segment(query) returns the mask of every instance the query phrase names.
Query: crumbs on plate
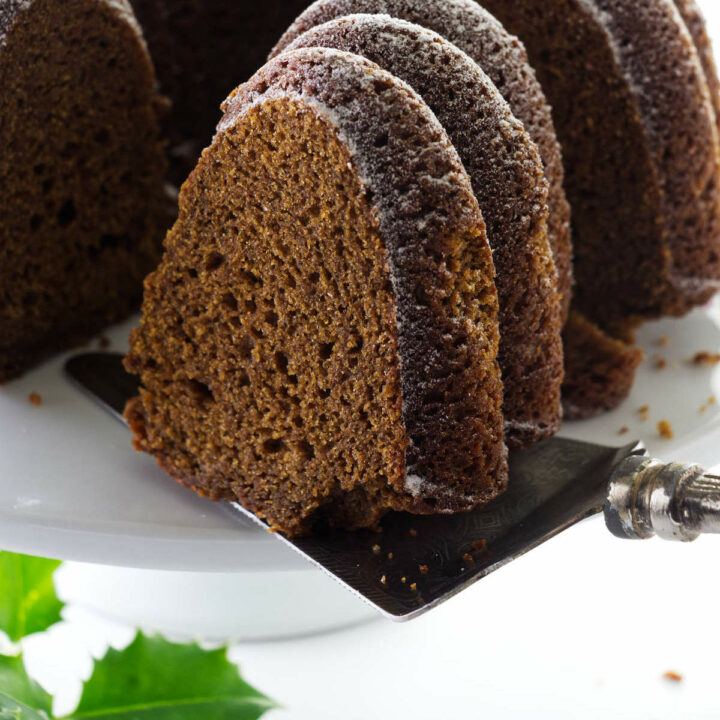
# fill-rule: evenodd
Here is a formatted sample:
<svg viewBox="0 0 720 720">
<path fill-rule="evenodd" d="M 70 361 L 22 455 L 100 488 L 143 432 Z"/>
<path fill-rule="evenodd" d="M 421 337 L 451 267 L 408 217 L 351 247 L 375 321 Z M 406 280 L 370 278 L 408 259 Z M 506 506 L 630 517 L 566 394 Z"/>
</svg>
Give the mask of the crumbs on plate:
<svg viewBox="0 0 720 720">
<path fill-rule="evenodd" d="M 657 425 L 657 429 L 659 433 L 664 439 L 669 440 L 674 438 L 674 432 L 671 425 L 669 421 L 665 420 L 661 420 Z"/>
<path fill-rule="evenodd" d="M 665 680 L 676 683 L 681 683 L 684 679 L 683 675 L 677 672 L 673 671 L 669 671 L 665 673 L 662 676 Z"/>
<path fill-rule="evenodd" d="M 31 392 L 28 397 L 28 401 L 35 407 L 40 407 L 43 401 L 41 395 L 36 392 Z"/>
<path fill-rule="evenodd" d="M 701 351 L 694 355 L 690 362 L 695 365 L 714 366 L 720 363 L 720 353 L 716 353 L 707 351 Z"/>
</svg>

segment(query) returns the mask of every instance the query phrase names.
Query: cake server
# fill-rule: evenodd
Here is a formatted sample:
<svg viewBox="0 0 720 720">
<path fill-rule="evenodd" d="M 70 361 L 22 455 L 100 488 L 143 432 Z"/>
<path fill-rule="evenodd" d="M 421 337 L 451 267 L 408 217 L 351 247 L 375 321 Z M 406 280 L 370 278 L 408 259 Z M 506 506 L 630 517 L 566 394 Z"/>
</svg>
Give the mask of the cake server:
<svg viewBox="0 0 720 720">
<path fill-rule="evenodd" d="M 413 619 L 585 518 L 604 512 L 607 528 L 620 539 L 647 539 L 655 536 L 668 540 L 691 542 L 703 533 L 720 533 L 720 478 L 708 474 L 696 465 L 661 462 L 648 458 L 644 446 L 637 442 L 614 448 L 559 438 L 554 438 L 511 456 L 509 490 L 485 508 L 466 514 L 423 517 L 394 513 L 385 517 L 378 531 L 345 532 L 325 529 L 310 537 L 289 539 L 279 534 L 278 538 L 393 620 Z M 67 378 L 121 421 L 124 404 L 138 392 L 138 380 L 124 371 L 121 354 L 89 353 L 71 358 L 66 365 Z M 267 531 L 267 524 L 239 505 L 227 503 L 228 512 L 245 515 Z"/>
</svg>

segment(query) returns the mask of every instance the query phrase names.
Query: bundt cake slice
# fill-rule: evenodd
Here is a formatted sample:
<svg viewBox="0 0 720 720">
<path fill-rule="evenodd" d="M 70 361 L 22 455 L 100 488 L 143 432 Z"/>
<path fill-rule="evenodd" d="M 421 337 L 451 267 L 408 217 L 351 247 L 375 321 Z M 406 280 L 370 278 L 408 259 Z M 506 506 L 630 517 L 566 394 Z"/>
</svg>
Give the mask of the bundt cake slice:
<svg viewBox="0 0 720 720">
<path fill-rule="evenodd" d="M 570 212 L 564 189 L 564 172 L 559 143 L 556 137 L 550 108 L 522 44 L 507 32 L 497 20 L 473 0 L 316 0 L 294 23 L 276 45 L 272 55 L 278 54 L 300 35 L 311 28 L 342 16 L 357 13 L 385 14 L 414 23 L 436 32 L 470 56 L 490 78 L 538 147 L 550 185 L 548 201 L 549 209 L 548 232 L 557 270 L 563 305 L 563 320 L 567 317 L 572 291 L 572 253 L 570 233 Z"/>
<path fill-rule="evenodd" d="M 159 260 L 162 238 L 169 219 L 164 187 L 165 162 L 159 127 L 159 106 L 152 66 L 134 16 L 125 0 L 3 0 L 0 4 L 0 181 L 2 193 L 0 220 L 0 383 L 16 376 L 52 352 L 84 341 L 110 323 L 122 318 L 139 304 L 143 278 Z"/>
<path fill-rule="evenodd" d="M 347 528 L 370 526 L 390 508 L 425 513 L 461 511 L 480 506 L 503 490 L 507 477 L 498 350 L 498 305 L 492 258 L 481 214 L 462 163 L 437 119 L 411 88 L 366 59 L 334 50 L 314 48 L 291 52 L 269 63 L 227 100 L 218 133 L 181 191 L 179 218 L 166 240 L 166 253 L 157 271 L 147 278 L 141 326 L 133 333 L 126 368 L 141 377 L 142 392 L 125 410 L 138 449 L 151 453 L 176 480 L 211 498 L 237 500 L 285 534 L 307 533 L 318 519 Z"/>
<path fill-rule="evenodd" d="M 709 299 L 720 286 L 720 161 L 717 129 L 708 86 L 696 49 L 673 0 L 562 0 L 484 0 L 484 4 L 524 43 L 550 102 L 565 161 L 566 186 L 573 213 L 577 309 L 620 336 L 637 320 L 665 315 L 680 315 Z"/>
<path fill-rule="evenodd" d="M 471 58 L 436 33 L 391 16 L 358 14 L 339 18 L 307 31 L 287 47 L 289 51 L 302 47 L 329 47 L 362 55 L 409 84 L 420 94 L 448 133 L 470 177 L 485 222 L 495 265 L 500 311 L 500 364 L 504 388 L 505 437 L 509 447 L 523 447 L 543 439 L 560 429 L 561 417 L 560 391 L 563 375 L 560 298 L 557 287 L 557 275 L 547 234 L 547 183 L 538 150 L 488 77 Z"/>
</svg>

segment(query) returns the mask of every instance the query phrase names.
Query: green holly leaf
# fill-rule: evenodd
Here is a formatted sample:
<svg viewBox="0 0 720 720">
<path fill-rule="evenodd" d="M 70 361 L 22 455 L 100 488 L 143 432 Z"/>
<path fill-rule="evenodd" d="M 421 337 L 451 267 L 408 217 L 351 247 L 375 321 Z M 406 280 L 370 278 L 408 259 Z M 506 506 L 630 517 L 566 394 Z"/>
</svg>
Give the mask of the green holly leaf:
<svg viewBox="0 0 720 720">
<path fill-rule="evenodd" d="M 51 710 L 52 701 L 50 696 L 34 681 L 27 675 L 22 657 L 12 657 L 0 655 L 0 720 L 48 720 Z"/>
<path fill-rule="evenodd" d="M 31 557 L 0 550 L 0 629 L 8 635 L 11 641 L 16 642 L 31 634 L 43 631 L 61 620 L 60 612 L 64 605 L 57 598 L 53 581 L 53 574 L 61 563 L 57 561 Z"/>
<path fill-rule="evenodd" d="M 194 644 L 182 645 L 171 643 L 159 637 L 147 637 L 139 633 L 132 644 L 123 651 L 109 650 L 105 657 L 96 663 L 93 674 L 85 685 L 79 705 L 72 717 L 76 720 L 91 718 L 123 720 L 255 720 L 277 705 L 243 681 L 236 666 L 228 661 L 225 649 L 207 651 Z"/>
</svg>

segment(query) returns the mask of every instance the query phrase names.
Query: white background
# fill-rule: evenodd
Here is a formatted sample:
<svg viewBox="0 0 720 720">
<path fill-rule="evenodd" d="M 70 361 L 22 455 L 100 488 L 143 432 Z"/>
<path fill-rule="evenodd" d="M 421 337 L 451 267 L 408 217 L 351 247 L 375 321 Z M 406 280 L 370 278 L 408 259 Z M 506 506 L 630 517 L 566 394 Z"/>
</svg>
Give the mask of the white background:
<svg viewBox="0 0 720 720">
<path fill-rule="evenodd" d="M 630 718 L 648 720 L 720 717 L 720 625 L 718 621 L 720 538 L 706 538 L 689 547 L 653 542 L 632 544 L 611 539 L 599 520 L 585 523 L 484 581 L 423 618 L 403 626 L 379 620 L 342 632 L 298 640 L 236 646 L 230 652 L 249 680 L 288 708 L 271 714 L 272 720 L 407 718 L 415 720 L 519 718 L 541 720 Z M 26 650 L 29 668 L 58 698 L 58 711 L 68 711 L 90 669 L 90 656 L 101 657 L 109 641 L 118 646 L 129 641 L 133 630 L 95 618 L 77 608 L 69 608 L 66 621 L 44 636 L 29 639 Z M 720 41 L 720 2 L 703 0 L 712 34 Z M 684 682 L 674 685 L 661 677 L 669 669 L 683 674 Z"/>
</svg>

